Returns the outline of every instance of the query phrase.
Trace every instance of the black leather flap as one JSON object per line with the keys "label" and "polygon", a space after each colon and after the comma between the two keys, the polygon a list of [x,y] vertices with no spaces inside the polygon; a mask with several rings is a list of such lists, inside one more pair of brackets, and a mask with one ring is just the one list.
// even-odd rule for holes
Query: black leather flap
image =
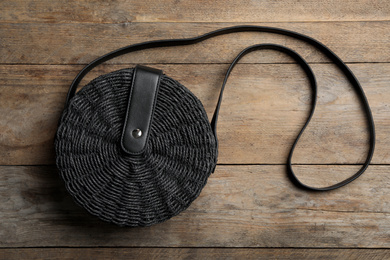
{"label": "black leather flap", "polygon": [[137,65],[134,70],[132,85],[130,88],[130,94],[129,94],[127,111],[122,135],[121,142],[122,149],[126,152],[132,154],[137,154],[142,152],[147,142],[151,123],[153,119],[154,109],[161,77],[163,71],[144,66]]}

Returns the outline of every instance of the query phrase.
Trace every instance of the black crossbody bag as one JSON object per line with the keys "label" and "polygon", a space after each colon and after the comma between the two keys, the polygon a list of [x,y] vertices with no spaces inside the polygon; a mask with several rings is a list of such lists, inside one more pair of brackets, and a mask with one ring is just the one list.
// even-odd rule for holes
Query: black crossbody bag
{"label": "black crossbody bag", "polygon": [[[344,62],[323,44],[312,38],[289,30],[259,26],[236,26],[216,30],[194,38],[149,41],[124,47],[97,58],[82,69],[71,84],[55,138],[56,164],[68,191],[79,205],[100,219],[122,226],[147,226],[165,221],[186,209],[198,196],[216,167],[218,154],[217,127],[218,115],[226,82],[233,68],[244,55],[257,50],[270,49],[282,52],[293,58],[301,67],[308,77],[312,91],[311,112],[293,144],[287,160],[287,173],[290,179],[297,187],[312,191],[328,191],[344,186],[359,177],[367,168],[372,158],[375,144],[375,129],[371,110],[364,92],[355,76]],[[295,146],[312,117],[316,106],[317,86],[315,77],[309,65],[301,56],[291,49],[275,44],[258,44],[246,48],[234,59],[226,73],[211,124],[200,100],[179,82],[165,75],[161,70],[139,65],[134,68],[126,68],[97,77],[75,94],[81,80],[91,69],[108,60],[127,53],[154,48],[191,45],[216,36],[238,32],[263,32],[279,34],[301,40],[314,46],[328,57],[341,70],[352,85],[359,97],[367,119],[369,132],[369,150],[364,164],[355,174],[341,182],[328,187],[318,188],[303,184],[293,172],[291,161]]]}

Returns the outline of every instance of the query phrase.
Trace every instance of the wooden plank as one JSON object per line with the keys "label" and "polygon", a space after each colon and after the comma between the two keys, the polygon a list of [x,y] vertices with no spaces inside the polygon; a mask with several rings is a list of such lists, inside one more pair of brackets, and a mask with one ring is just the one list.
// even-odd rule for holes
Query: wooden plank
{"label": "wooden plank", "polygon": [[15,259],[46,259],[55,260],[59,259],[64,260],[85,259],[83,260],[112,259],[168,259],[172,260],[177,259],[211,259],[216,260],[221,259],[247,259],[245,260],[255,259],[259,260],[264,259],[276,259],[285,260],[297,259],[301,260],[308,259],[338,260],[351,259],[359,260],[374,259],[390,259],[390,250],[384,249],[291,249],[287,248],[283,249],[243,248],[81,248],[19,248],[17,249],[0,249],[0,255],[4,259],[12,260]]}
{"label": "wooden plank", "polygon": [[[88,63],[97,57],[117,48],[131,44],[160,39],[193,37],[223,27],[237,25],[230,23],[213,24],[205,23],[141,23],[119,24],[54,24],[18,23],[12,24],[0,24],[0,63],[13,64],[83,64]],[[187,46],[149,50],[136,53],[116,59],[115,63],[171,63],[230,63],[235,56],[244,48],[253,44],[270,42],[285,45],[296,50],[310,62],[323,62],[328,60],[315,49],[303,43],[286,36],[274,35],[265,33],[247,32],[220,36],[192,46]],[[347,62],[390,62],[390,20],[380,22],[336,22],[328,23],[324,22],[290,23],[265,23],[256,25],[274,26],[300,32],[321,41]],[[267,51],[260,54],[247,56],[243,62],[257,63],[292,62],[283,55],[267,55]]]}
{"label": "wooden plank", "polygon": [[[303,73],[295,64],[276,64],[270,65],[238,64],[230,77],[220,114],[218,133],[220,144],[219,163],[269,163],[284,164],[293,141],[304,122],[310,106],[310,91]],[[54,164],[53,139],[68,87],[73,78],[82,67],[78,66],[2,65],[0,69],[0,113],[4,116],[0,118],[0,165]],[[312,122],[298,145],[294,158],[294,163],[348,163],[353,164],[363,162],[368,148],[365,120],[356,96],[337,70],[328,64],[314,64],[313,69],[319,80],[319,104]],[[384,164],[390,163],[390,138],[387,130],[390,126],[388,100],[390,100],[390,90],[388,86],[390,71],[390,64],[351,64],[351,67],[361,81],[372,107],[377,127],[377,150],[373,163]],[[214,110],[219,90],[227,65],[168,65],[156,64],[152,66],[163,69],[166,74],[178,80],[190,89],[203,103],[210,119]],[[134,65],[128,64],[102,66],[87,76],[89,80],[100,74]]]}
{"label": "wooden plank", "polygon": [[[152,247],[295,247],[332,248],[336,247],[385,248],[390,247],[390,211],[388,198],[390,194],[390,188],[388,184],[390,166],[370,166],[368,171],[356,181],[338,191],[323,193],[312,193],[294,188],[285,175],[285,166],[218,166],[199,198],[185,211],[168,221],[151,227],[143,228],[122,228],[101,222],[78,207],[67,194],[54,167],[44,166],[0,166],[0,247],[93,247],[97,246]],[[307,183],[324,185],[338,178],[347,176],[356,170],[357,166],[296,166],[298,172]]]}
{"label": "wooden plank", "polygon": [[233,0],[217,2],[210,2],[198,0],[192,1],[172,1],[168,0],[158,1],[146,0],[141,2],[136,0],[118,0],[114,3],[102,2],[74,1],[70,2],[45,0],[36,1],[30,0],[18,0],[14,1],[1,1],[0,6],[1,13],[0,22],[35,22],[58,23],[72,23],[76,22],[91,23],[118,23],[141,22],[237,22],[241,23],[256,22],[267,22],[328,21],[358,21],[389,20],[390,4],[386,1],[375,0],[370,1],[362,0],[355,1],[351,0],[337,1],[315,1],[307,0],[297,1],[293,0],[283,1],[247,1],[243,4]]}

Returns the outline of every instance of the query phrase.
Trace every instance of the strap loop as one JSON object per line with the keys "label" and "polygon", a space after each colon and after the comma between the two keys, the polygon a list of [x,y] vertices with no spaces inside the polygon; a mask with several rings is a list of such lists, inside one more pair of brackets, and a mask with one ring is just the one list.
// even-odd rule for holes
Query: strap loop
{"label": "strap loop", "polygon": [[310,37],[291,31],[283,29],[271,27],[245,25],[243,26],[236,26],[219,29],[196,37],[183,39],[173,39],[150,41],[127,46],[113,51],[96,59],[84,67],[79,73],[73,81],[68,92],[65,106],[67,107],[70,101],[75,94],[77,87],[84,76],[91,70],[98,65],[106,61],[121,55],[136,51],[153,48],[179,46],[194,44],[216,36],[239,32],[247,32],[251,31],[258,32],[265,32],[279,34],[301,40],[314,46],[326,55],[344,74],[352,85],[359,97],[365,113],[369,131],[370,141],[369,150],[365,161],[360,170],[350,177],[334,185],[321,188],[314,187],[304,184],[298,179],[293,171],[291,162],[294,150],[299,139],[312,118],[315,109],[317,92],[317,87],[315,78],[313,73],[306,61],[294,51],[285,47],[274,44],[260,44],[251,46],[243,50],[235,59],[230,66],[226,74],[221,90],[216,108],[211,123],[216,139],[217,140],[216,126],[224,89],[229,76],[236,63],[245,55],[250,52],[261,49],[271,49],[281,51],[293,57],[304,70],[308,77],[313,90],[312,95],[312,108],[309,116],[293,144],[287,160],[287,172],[290,179],[297,187],[308,190],[315,191],[327,191],[339,188],[351,182],[360,176],[367,168],[373,156],[375,145],[375,128],[373,118],[370,107],[364,92],[358,81],[352,72],[342,60],[328,48],[318,41]]}

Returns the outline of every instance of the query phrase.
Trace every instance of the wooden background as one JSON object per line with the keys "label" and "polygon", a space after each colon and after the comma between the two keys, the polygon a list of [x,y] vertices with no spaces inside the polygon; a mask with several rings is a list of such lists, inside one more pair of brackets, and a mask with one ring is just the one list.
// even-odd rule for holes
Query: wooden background
{"label": "wooden background", "polygon": [[[382,0],[333,0],[243,1],[117,0],[107,1],[13,0],[0,2],[0,259],[128,259],[132,258],[201,259],[314,259],[390,259],[390,234],[390,106],[390,2]],[[310,109],[310,88],[303,72],[289,57],[273,51],[256,52],[245,57],[232,73],[225,94],[218,125],[220,145],[219,164],[199,198],[183,213],[164,223],[146,228],[119,228],[91,217],[76,205],[65,191],[54,164],[53,138],[70,82],[84,65],[104,53],[129,44],[156,39],[192,37],[216,29],[241,24],[267,25],[293,30],[313,37],[327,45],[348,64],[361,82],[372,108],[377,130],[377,146],[372,164],[361,178],[342,189],[325,193],[311,193],[297,189],[287,180],[285,162],[292,143]],[[256,43],[278,43],[294,49],[310,62],[319,82],[318,106],[312,122],[300,142],[293,159],[297,173],[307,184],[328,185],[353,174],[364,160],[368,149],[367,127],[357,96],[341,73],[318,50],[291,38],[263,33],[239,33],[214,38],[193,46],[144,51],[124,56],[102,65],[88,75],[87,81],[103,73],[141,63],[163,69],[166,74],[180,81],[201,99],[210,117],[215,105],[221,83],[228,65],[241,49]]]}

